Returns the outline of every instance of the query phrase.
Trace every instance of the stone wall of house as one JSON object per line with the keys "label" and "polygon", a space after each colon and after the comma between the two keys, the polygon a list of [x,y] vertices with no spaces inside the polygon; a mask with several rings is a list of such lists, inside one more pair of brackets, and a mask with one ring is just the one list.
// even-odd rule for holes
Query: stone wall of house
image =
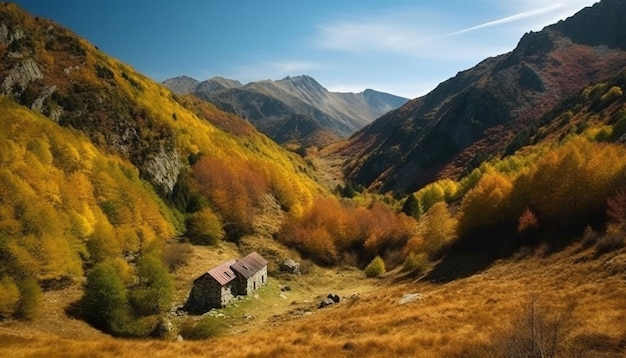
{"label": "stone wall of house", "polygon": [[220,284],[210,277],[202,277],[194,283],[187,302],[185,308],[188,312],[198,314],[206,312],[213,308],[221,308],[227,305],[233,298],[232,287],[230,283],[224,286],[218,285]]}
{"label": "stone wall of house", "polygon": [[259,288],[267,282],[267,265],[247,279],[240,275],[241,274],[236,273],[237,277],[235,281],[234,290],[236,295],[247,295]]}

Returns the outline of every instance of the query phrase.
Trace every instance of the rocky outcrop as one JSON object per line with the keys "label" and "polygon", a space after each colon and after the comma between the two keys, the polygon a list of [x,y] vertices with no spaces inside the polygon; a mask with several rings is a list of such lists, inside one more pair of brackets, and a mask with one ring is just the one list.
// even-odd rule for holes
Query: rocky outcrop
{"label": "rocky outcrop", "polygon": [[[54,93],[57,87],[54,85],[50,85],[52,86],[46,86],[40,93],[31,106],[31,109],[38,112],[42,112],[44,101]],[[52,119],[56,121],[53,117]]]}
{"label": "rocky outcrop", "polygon": [[152,157],[145,162],[141,169],[145,172],[152,183],[160,188],[164,193],[171,193],[182,169],[183,165],[176,149],[166,150],[165,148],[161,147],[159,152],[155,153]]}
{"label": "rocky outcrop", "polygon": [[25,33],[22,29],[17,27],[11,30],[3,23],[0,26],[0,45],[10,45],[14,41],[19,40],[25,37]]}
{"label": "rocky outcrop", "polygon": [[38,65],[31,57],[15,64],[4,79],[0,87],[4,95],[19,95],[28,85],[30,83],[36,80],[44,77],[42,72]]}

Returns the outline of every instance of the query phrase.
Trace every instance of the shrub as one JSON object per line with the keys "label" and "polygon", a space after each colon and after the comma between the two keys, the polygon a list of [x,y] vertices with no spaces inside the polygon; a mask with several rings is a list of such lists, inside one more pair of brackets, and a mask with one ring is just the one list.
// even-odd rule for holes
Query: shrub
{"label": "shrub", "polygon": [[368,265],[365,269],[364,272],[366,276],[370,278],[374,277],[378,277],[385,273],[385,264],[383,260],[380,256],[376,256]]}
{"label": "shrub", "polygon": [[418,276],[423,274],[427,271],[429,263],[428,256],[424,253],[417,253],[411,252],[405,259],[403,264],[402,271],[405,272],[411,272]]}
{"label": "shrub", "polygon": [[174,287],[171,278],[163,264],[158,258],[149,254],[143,256],[137,268],[139,281],[139,285],[133,289],[131,296],[131,301],[135,309],[136,313],[146,316],[163,312],[169,309],[174,296]]}
{"label": "shrub", "polygon": [[174,242],[165,246],[163,253],[163,260],[169,271],[172,272],[187,263],[192,252],[192,247],[187,243]]}
{"label": "shrub", "polygon": [[626,192],[620,188],[615,194],[607,199],[607,207],[606,212],[609,218],[610,222],[618,226],[619,227],[623,227],[626,220]]}
{"label": "shrub", "polygon": [[614,251],[618,250],[626,246],[623,234],[621,233],[610,233],[604,236],[597,239],[595,256],[598,257],[604,254]]}
{"label": "shrub", "polygon": [[205,316],[194,324],[193,320],[189,319],[182,325],[180,333],[183,338],[189,340],[200,340],[215,337],[222,333],[223,327],[221,323],[217,321],[215,317],[209,316]]}
{"label": "shrub", "polygon": [[596,244],[597,241],[599,236],[597,232],[595,232],[591,226],[587,225],[584,230],[583,232],[582,239],[582,247],[587,248],[591,247]]}
{"label": "shrub", "polygon": [[522,313],[514,318],[510,329],[495,339],[496,356],[515,358],[520,357],[569,357],[568,341],[574,327],[572,316],[574,306],[572,305],[556,310],[540,305],[534,298]]}

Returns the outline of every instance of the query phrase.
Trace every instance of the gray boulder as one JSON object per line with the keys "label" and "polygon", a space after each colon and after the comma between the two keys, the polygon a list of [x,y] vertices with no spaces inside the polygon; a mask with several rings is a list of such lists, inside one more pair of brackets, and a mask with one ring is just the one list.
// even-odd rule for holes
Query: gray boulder
{"label": "gray boulder", "polygon": [[319,303],[318,308],[324,308],[335,303],[335,302],[333,299],[329,298],[325,298]]}
{"label": "gray boulder", "polygon": [[279,268],[282,272],[286,272],[291,274],[298,275],[301,273],[300,270],[300,263],[297,262],[292,259],[286,259],[281,263]]}

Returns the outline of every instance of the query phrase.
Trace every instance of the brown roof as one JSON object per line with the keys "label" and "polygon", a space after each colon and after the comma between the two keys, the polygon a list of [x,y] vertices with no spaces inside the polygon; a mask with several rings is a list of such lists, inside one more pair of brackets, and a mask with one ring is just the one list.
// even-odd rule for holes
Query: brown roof
{"label": "brown roof", "polygon": [[247,256],[231,265],[232,270],[240,274],[247,279],[267,265],[267,262],[262,256],[255,252],[252,252]]}
{"label": "brown roof", "polygon": [[205,275],[207,274],[211,277],[221,285],[223,286],[235,279],[235,274],[230,267],[237,261],[233,260],[230,260],[208,271]]}

